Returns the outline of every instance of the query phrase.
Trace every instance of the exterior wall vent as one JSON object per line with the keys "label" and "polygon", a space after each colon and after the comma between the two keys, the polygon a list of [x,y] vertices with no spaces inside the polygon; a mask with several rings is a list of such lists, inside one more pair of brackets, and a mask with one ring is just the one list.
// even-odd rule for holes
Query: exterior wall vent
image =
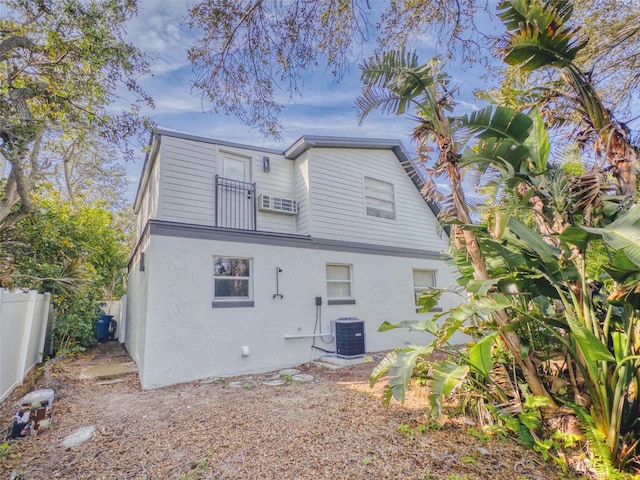
{"label": "exterior wall vent", "polygon": [[259,197],[259,210],[264,211],[288,214],[289,215],[295,215],[298,213],[297,202],[291,199],[278,197],[270,195],[261,194]]}
{"label": "exterior wall vent", "polygon": [[365,356],[365,331],[364,320],[354,317],[338,318],[333,322],[335,335],[336,349],[336,356],[343,358],[351,358]]}

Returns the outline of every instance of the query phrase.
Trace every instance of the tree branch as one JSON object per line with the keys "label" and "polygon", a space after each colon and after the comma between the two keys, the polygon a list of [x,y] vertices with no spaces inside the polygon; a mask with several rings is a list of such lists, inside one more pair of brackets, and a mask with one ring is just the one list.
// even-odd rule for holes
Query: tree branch
{"label": "tree branch", "polygon": [[6,60],[10,52],[18,48],[22,48],[29,49],[33,48],[35,44],[28,38],[24,36],[19,36],[15,35],[17,36],[12,36],[0,41],[0,61]]}

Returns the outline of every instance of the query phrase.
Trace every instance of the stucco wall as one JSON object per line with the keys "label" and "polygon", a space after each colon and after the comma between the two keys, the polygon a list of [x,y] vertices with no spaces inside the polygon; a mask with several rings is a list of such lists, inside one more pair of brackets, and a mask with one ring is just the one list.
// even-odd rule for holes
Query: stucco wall
{"label": "stucco wall", "polygon": [[129,353],[136,362],[142,375],[145,363],[145,337],[147,314],[146,316],[147,298],[147,290],[149,270],[147,263],[150,246],[147,240],[141,247],[141,252],[137,255],[136,260],[131,266],[128,277],[128,291],[126,305],[126,322],[124,322],[125,336],[125,345]]}
{"label": "stucco wall", "polygon": [[[382,322],[424,318],[414,310],[412,269],[416,268],[437,269],[440,287],[455,283],[450,271],[443,261],[304,248],[299,248],[152,235],[145,256],[145,272],[148,291],[144,324],[144,364],[140,366],[142,387],[149,388],[203,378],[264,371],[301,364],[312,359],[311,339],[285,339],[285,334],[297,335],[313,333],[316,314],[315,297],[322,297],[322,323],[324,332],[330,332],[330,321],[342,317],[358,317],[366,321],[366,351],[378,351],[396,347],[407,341],[426,342],[430,338],[419,332],[408,333],[404,330],[381,333],[376,331]],[[253,307],[213,308],[213,256],[230,256],[249,257],[253,259]],[[353,264],[353,282],[355,305],[326,305],[326,262]],[[279,290],[285,298],[274,298],[277,266],[283,269],[279,276]],[[455,299],[443,299],[441,307],[448,308]],[[241,349],[249,346],[250,356],[243,357]],[[316,345],[330,349],[334,348],[318,340]],[[138,345],[134,358],[139,361],[141,352]],[[140,273],[135,273],[131,280],[140,282]],[[141,307],[141,299],[128,299]]]}

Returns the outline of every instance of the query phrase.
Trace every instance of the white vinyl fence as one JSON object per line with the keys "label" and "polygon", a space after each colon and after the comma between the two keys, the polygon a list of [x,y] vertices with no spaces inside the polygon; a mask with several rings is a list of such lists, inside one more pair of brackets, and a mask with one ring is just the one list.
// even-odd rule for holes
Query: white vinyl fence
{"label": "white vinyl fence", "polygon": [[37,363],[42,362],[47,330],[50,307],[50,294],[38,294],[35,290],[27,293],[13,293],[0,289],[0,401],[4,400],[13,390],[17,386],[22,384],[25,376]]}

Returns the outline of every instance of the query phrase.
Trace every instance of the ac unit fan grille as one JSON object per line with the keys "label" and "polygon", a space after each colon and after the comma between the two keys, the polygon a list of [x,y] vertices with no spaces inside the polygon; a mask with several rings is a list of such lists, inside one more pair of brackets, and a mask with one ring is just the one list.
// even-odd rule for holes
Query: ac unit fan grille
{"label": "ac unit fan grille", "polygon": [[365,356],[365,332],[364,321],[356,318],[340,318],[334,322],[336,346],[336,356],[344,358],[349,358]]}

